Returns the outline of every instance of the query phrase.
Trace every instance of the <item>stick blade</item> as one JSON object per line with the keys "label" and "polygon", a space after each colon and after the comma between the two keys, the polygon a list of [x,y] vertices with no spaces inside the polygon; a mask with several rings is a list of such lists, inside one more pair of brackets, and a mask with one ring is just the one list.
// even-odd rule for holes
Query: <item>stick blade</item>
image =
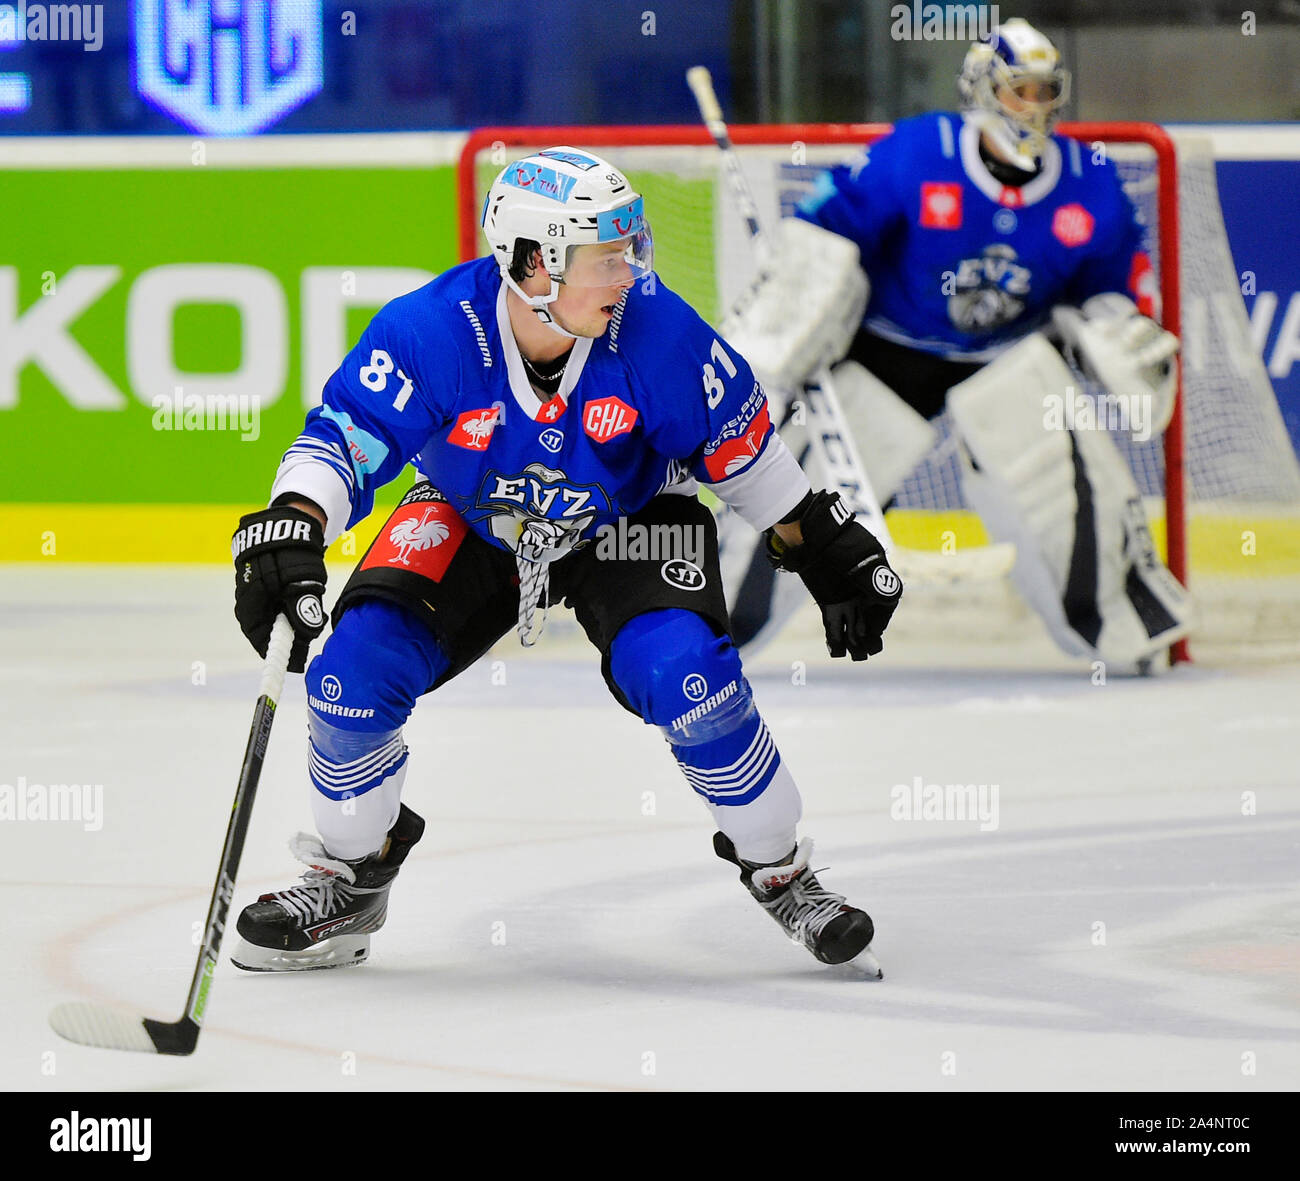
{"label": "stick blade", "polygon": [[80,1002],[58,1004],[50,1013],[49,1022],[55,1033],[69,1041],[94,1047],[152,1053],[160,1052],[149,1032],[143,1019],[120,1011]]}

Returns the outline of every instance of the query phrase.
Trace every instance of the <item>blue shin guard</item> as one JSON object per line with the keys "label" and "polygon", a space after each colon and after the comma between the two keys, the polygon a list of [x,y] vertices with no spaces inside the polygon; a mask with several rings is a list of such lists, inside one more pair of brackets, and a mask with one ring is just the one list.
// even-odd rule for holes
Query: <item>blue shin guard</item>
{"label": "blue shin guard", "polygon": [[646,722],[661,728],[688,783],[709,807],[719,828],[731,839],[742,858],[757,862],[780,861],[795,847],[795,827],[802,811],[799,794],[754,703],[735,648],[727,637],[718,635],[704,618],[679,608],[638,615],[622,627],[610,648],[610,671],[621,692]]}

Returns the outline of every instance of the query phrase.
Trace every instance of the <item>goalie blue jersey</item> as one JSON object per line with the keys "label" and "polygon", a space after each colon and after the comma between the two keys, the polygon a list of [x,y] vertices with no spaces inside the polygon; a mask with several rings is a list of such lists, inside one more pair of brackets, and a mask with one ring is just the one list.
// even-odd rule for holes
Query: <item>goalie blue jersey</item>
{"label": "goalie blue jersey", "polygon": [[1142,245],[1143,231],[1111,161],[1096,157],[1091,146],[1057,134],[1049,138],[1039,173],[1017,188],[997,181],[980,157],[978,126],[957,114],[936,113],[903,120],[855,161],[822,174],[796,215],[857,243],[872,288],[863,324],[870,332],[908,346],[953,358],[986,359],[1046,322],[1054,304],[1076,305],[1103,291],[1126,293],[1144,314],[1157,315],[1154,273]]}
{"label": "goalie blue jersey", "polygon": [[271,497],[294,491],[325,509],[330,539],[370,514],[375,489],[395,479],[412,461],[480,536],[499,547],[514,549],[525,520],[546,519],[575,541],[589,541],[595,529],[641,509],[662,490],[692,494],[698,481],[710,486],[756,528],[766,528],[791,509],[808,489],[807,480],[771,425],[765,394],[743,357],[652,274],[625,292],[603,337],[576,339],[556,395],[543,401],[528,382],[508,318],[505,286],[493,258],[460,265],[381,309],[324,388],[322,404],[309,413],[304,431],[283,457]]}

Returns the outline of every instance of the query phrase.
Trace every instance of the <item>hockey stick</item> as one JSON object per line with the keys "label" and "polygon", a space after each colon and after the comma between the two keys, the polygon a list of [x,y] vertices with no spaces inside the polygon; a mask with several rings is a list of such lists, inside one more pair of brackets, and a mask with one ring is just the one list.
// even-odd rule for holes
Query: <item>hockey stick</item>
{"label": "hockey stick", "polygon": [[48,1019],[55,1033],[70,1041],[96,1047],[172,1055],[189,1055],[195,1050],[217,961],[272,723],[285,679],[294,637],[293,629],[287,617],[280,615],[273,626],[246,750],[242,764],[219,867],[206,918],[204,940],[198,956],[183,1015],[175,1022],[163,1022],[80,1001],[57,1005]]}
{"label": "hockey stick", "polygon": [[[895,546],[836,395],[829,367],[823,366],[804,384],[810,449],[822,465],[828,482],[882,544],[904,582],[935,583],[953,582],[968,578],[997,580],[1004,576],[1015,562],[1015,547],[1005,544],[975,547],[951,554],[905,549]],[[769,252],[756,203],[734,147],[707,66],[690,67],[686,76],[703,120],[721,154],[733,200],[759,256],[760,270]]]}

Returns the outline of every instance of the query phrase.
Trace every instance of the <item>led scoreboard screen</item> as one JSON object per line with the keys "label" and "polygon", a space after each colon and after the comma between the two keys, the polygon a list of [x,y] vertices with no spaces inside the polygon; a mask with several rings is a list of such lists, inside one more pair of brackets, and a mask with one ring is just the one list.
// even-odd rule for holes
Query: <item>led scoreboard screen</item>
{"label": "led scoreboard screen", "polygon": [[667,122],[693,120],[693,102],[681,79],[688,64],[709,64],[725,93],[729,73],[725,48],[734,0],[700,0],[653,9],[640,0],[250,0],[110,0],[106,3],[48,3],[14,0],[0,4],[0,134],[186,134],[235,136],[282,132],[440,129],[495,123]]}

